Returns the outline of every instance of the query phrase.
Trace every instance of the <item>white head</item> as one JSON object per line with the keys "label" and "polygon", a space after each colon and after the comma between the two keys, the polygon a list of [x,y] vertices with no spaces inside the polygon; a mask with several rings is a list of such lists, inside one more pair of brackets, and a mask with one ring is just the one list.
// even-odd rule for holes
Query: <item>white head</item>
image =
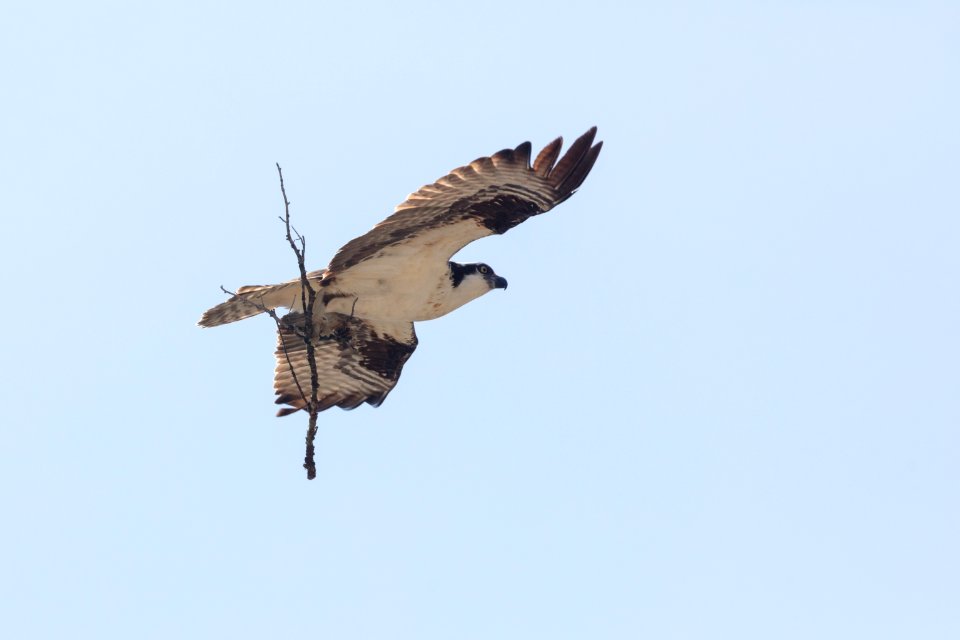
{"label": "white head", "polygon": [[449,262],[449,273],[451,286],[444,302],[441,315],[449,312],[485,294],[494,289],[507,289],[506,279],[496,275],[492,268],[482,263],[460,264],[453,262]]}

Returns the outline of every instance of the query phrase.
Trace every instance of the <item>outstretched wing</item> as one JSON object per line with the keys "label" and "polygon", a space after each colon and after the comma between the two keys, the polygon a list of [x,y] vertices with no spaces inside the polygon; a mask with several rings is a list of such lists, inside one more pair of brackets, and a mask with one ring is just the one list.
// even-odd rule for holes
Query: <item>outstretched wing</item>
{"label": "outstretched wing", "polygon": [[414,253],[429,249],[445,261],[467,244],[482,237],[503,233],[533,216],[546,212],[572,195],[589,173],[601,149],[602,142],[593,145],[597,127],[593,127],[574,142],[558,163],[563,138],[557,138],[542,150],[530,166],[531,146],[528,141],[513,149],[506,149],[457,169],[434,183],[420,188],[396,208],[396,212],[378,224],[369,232],[349,242],[338,251],[326,271],[327,276],[338,275],[360,263],[390,254],[392,249],[404,244],[403,253]]}
{"label": "outstretched wing", "polygon": [[[418,345],[412,322],[401,325],[373,325],[367,321],[339,314],[328,314],[315,327],[313,342],[318,379],[318,411],[335,406],[350,410],[365,402],[378,407],[397,383],[403,366]],[[290,405],[279,409],[277,416],[284,416],[306,408],[311,395],[311,374],[303,333],[305,326],[304,313],[289,313],[281,319],[276,353],[275,388],[277,396],[276,403]]]}

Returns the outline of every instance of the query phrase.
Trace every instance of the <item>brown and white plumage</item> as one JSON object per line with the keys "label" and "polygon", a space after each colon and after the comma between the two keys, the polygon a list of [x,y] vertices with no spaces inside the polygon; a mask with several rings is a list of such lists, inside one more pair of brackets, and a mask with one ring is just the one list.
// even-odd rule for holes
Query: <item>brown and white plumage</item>
{"label": "brown and white plumage", "polygon": [[[489,235],[502,234],[532,216],[544,213],[571,196],[587,177],[599,154],[603,143],[594,144],[595,126],[575,141],[559,161],[562,139],[558,138],[545,147],[532,162],[530,142],[480,158],[409,195],[392,214],[367,233],[347,243],[335,255],[326,269],[307,274],[318,294],[314,320],[318,328],[315,343],[323,409],[336,405],[350,409],[364,402],[378,406],[397,382],[403,364],[417,345],[412,323],[439,317],[495,288],[506,288],[506,282],[485,265],[458,265],[449,259],[469,242]],[[279,306],[302,312],[300,279],[276,285],[242,287],[233,298],[207,311],[198,324],[206,327],[229,323]],[[299,373],[307,366],[304,343],[294,326],[305,321],[302,314],[289,314],[280,330],[275,384],[279,401],[293,408],[281,410],[281,415],[304,407],[306,403],[293,383],[288,356],[304,391],[309,397],[309,368],[305,378]],[[362,355],[383,352],[390,357],[373,358]]]}
{"label": "brown and white plumage", "polygon": [[[328,314],[324,326],[317,326],[313,343],[319,380],[318,410],[322,411],[334,406],[352,410],[364,402],[378,407],[396,384],[404,364],[416,348],[417,340],[412,322],[397,325],[375,324],[340,314]],[[311,373],[304,339],[305,315],[295,311],[283,317],[278,334],[274,388],[277,395],[276,403],[290,406],[279,411],[277,415],[286,415],[305,408],[311,395]]]}
{"label": "brown and white plumage", "polygon": [[514,149],[504,149],[489,157],[482,157],[465,166],[457,168],[436,182],[422,187],[397,206],[394,213],[365,234],[349,242],[337,252],[326,271],[329,275],[336,276],[365,261],[377,258],[388,248],[418,235],[431,234],[430,240],[440,243],[447,259],[470,242],[489,235],[503,233],[534,215],[546,212],[572,195],[589,173],[602,147],[602,142],[590,147],[597,131],[595,126],[573,143],[561,161],[555,164],[562,145],[562,138],[557,138],[541,151],[530,167],[531,143],[525,142]]}

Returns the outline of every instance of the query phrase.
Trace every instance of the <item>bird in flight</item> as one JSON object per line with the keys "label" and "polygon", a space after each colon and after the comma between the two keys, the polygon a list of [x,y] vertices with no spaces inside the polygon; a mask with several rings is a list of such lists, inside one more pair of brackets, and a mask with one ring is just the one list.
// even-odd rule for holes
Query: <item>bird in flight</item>
{"label": "bird in flight", "polygon": [[[560,158],[562,138],[558,138],[541,150],[532,163],[530,142],[478,159],[409,195],[389,217],[339,249],[326,269],[306,274],[316,294],[312,343],[319,384],[318,411],[336,406],[352,410],[365,402],[378,407],[396,385],[403,366],[418,345],[413,323],[438,318],[495,289],[507,289],[507,281],[484,263],[461,264],[451,261],[452,256],[475,239],[505,232],[533,216],[545,213],[571,196],[580,187],[598,157],[603,142],[594,143],[596,126],[578,138]],[[198,324],[202,327],[220,326],[280,307],[291,310],[279,322],[274,386],[280,417],[308,407],[309,392],[304,394],[298,381],[311,381],[304,331],[306,325],[300,277],[277,285],[242,286],[230,299],[204,312]]]}

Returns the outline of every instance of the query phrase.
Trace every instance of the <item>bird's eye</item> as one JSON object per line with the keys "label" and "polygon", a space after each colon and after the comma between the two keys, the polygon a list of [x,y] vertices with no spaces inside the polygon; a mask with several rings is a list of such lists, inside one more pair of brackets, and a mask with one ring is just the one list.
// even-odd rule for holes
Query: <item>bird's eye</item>
{"label": "bird's eye", "polygon": [[479,273],[480,273],[484,275],[488,274],[490,272],[490,268],[488,266],[484,265],[480,265],[478,268]]}

